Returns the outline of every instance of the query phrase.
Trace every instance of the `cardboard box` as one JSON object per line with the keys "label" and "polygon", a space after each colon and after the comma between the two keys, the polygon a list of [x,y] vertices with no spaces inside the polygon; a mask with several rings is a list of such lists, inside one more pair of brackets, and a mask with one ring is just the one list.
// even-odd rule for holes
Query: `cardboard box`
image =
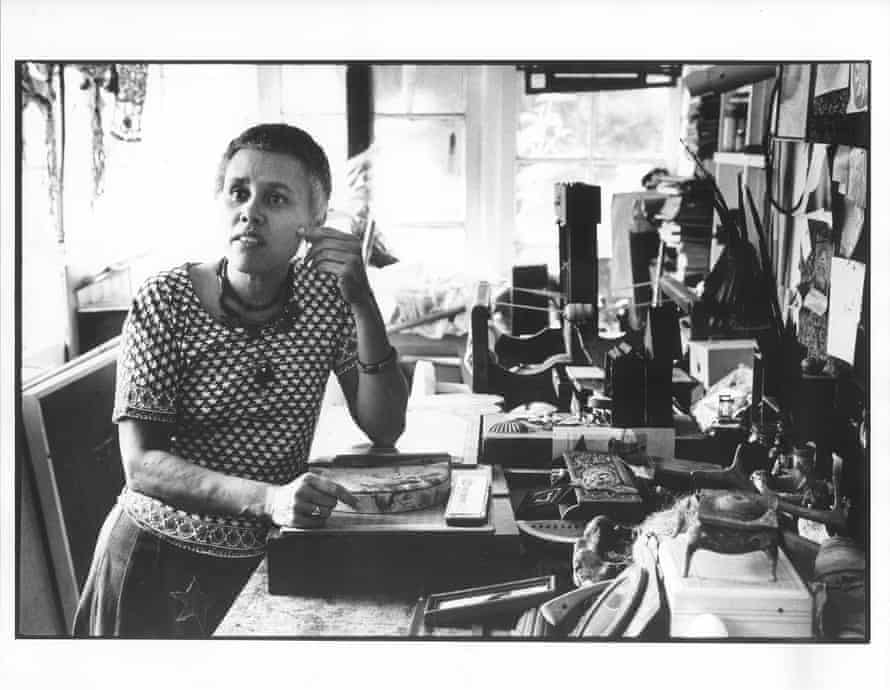
{"label": "cardboard box", "polygon": [[721,554],[699,548],[693,555],[688,577],[682,578],[682,566],[687,542],[685,533],[675,538],[663,540],[659,548],[660,562],[670,614],[670,633],[672,637],[692,637],[690,630],[695,619],[702,614],[711,614],[718,617],[725,626],[730,637],[737,638],[757,637],[807,639],[813,637],[812,599],[810,591],[780,547],[775,582],[771,581],[769,559],[764,551],[741,554]]}
{"label": "cardboard box", "polygon": [[752,339],[725,339],[721,340],[693,340],[689,342],[689,372],[691,376],[702,383],[705,388],[709,388],[740,365],[743,364],[753,369],[754,365],[754,353],[757,347],[756,341]]}

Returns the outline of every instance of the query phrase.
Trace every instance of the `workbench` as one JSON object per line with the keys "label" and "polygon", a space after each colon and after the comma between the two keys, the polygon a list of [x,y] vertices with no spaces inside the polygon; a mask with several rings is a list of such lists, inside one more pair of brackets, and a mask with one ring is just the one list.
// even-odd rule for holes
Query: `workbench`
{"label": "workbench", "polygon": [[[570,569],[570,552],[544,560],[520,538],[513,511],[514,502],[500,466],[494,464],[490,516],[493,535],[468,535],[427,548],[428,536],[420,535],[414,540],[372,534],[354,541],[354,536],[318,531],[317,540],[271,543],[267,557],[254,572],[215,633],[217,637],[360,638],[402,638],[432,634],[418,624],[417,607],[431,594],[555,573],[563,578]],[[480,455],[480,424],[491,411],[489,403],[469,396],[444,394],[409,407],[405,434],[398,444],[402,452],[444,451],[450,454],[455,467],[476,462]],[[347,451],[364,440],[344,409],[333,408],[322,415],[311,457],[315,458]],[[815,551],[797,535],[785,535],[785,548],[800,573],[809,580]],[[435,635],[456,635],[472,637],[510,635],[509,626],[475,626],[469,629],[434,631]],[[270,573],[270,560],[279,567]]]}

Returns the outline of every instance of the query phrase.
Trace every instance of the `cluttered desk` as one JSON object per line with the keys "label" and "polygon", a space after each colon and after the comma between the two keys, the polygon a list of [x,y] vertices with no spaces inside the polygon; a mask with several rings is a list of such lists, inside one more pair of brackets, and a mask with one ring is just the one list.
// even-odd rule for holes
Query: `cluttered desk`
{"label": "cluttered desk", "polygon": [[[337,510],[323,529],[283,530],[269,543],[268,554],[216,632],[217,636],[384,637],[424,636],[671,639],[684,638],[838,639],[865,635],[865,553],[849,532],[850,501],[842,493],[843,460],[835,456],[829,478],[816,474],[814,448],[790,443],[776,424],[770,445],[757,425],[740,423],[745,414],[763,423],[762,374],[746,365],[755,361],[750,341],[725,346],[706,341],[688,373],[706,384],[697,409],[710,419],[709,434],[687,434],[690,414],[674,406],[678,384],[688,385],[689,376],[675,375],[676,327],[661,304],[653,305],[641,343],[605,341],[597,334],[595,225],[599,216],[599,188],[574,183],[557,189],[563,295],[561,328],[548,334],[549,350],[526,338],[492,350],[489,337],[490,295],[481,288],[471,312],[472,327],[466,360],[472,393],[431,395],[410,403],[406,431],[395,450],[350,447],[348,414],[343,410],[323,413],[313,450],[314,471],[326,473],[364,497],[357,508]],[[515,366],[527,346],[531,361]]]}

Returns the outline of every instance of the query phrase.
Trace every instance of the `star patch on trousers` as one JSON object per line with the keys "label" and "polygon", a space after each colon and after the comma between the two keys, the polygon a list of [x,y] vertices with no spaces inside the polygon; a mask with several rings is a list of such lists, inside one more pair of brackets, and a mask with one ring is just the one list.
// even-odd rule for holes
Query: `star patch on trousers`
{"label": "star patch on trousers", "polygon": [[191,619],[195,619],[202,633],[206,633],[207,623],[207,613],[210,607],[209,597],[203,592],[196,577],[193,577],[185,591],[176,591],[170,592],[170,596],[182,605],[181,609],[175,620],[178,623],[184,623]]}

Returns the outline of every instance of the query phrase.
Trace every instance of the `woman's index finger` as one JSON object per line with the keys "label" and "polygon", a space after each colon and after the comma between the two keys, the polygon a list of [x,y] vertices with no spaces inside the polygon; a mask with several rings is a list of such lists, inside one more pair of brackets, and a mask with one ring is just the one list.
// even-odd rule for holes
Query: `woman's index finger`
{"label": "woman's index finger", "polygon": [[343,486],[313,471],[314,482],[314,486],[319,490],[332,496],[334,496],[347,505],[354,508],[357,506],[357,498]]}

